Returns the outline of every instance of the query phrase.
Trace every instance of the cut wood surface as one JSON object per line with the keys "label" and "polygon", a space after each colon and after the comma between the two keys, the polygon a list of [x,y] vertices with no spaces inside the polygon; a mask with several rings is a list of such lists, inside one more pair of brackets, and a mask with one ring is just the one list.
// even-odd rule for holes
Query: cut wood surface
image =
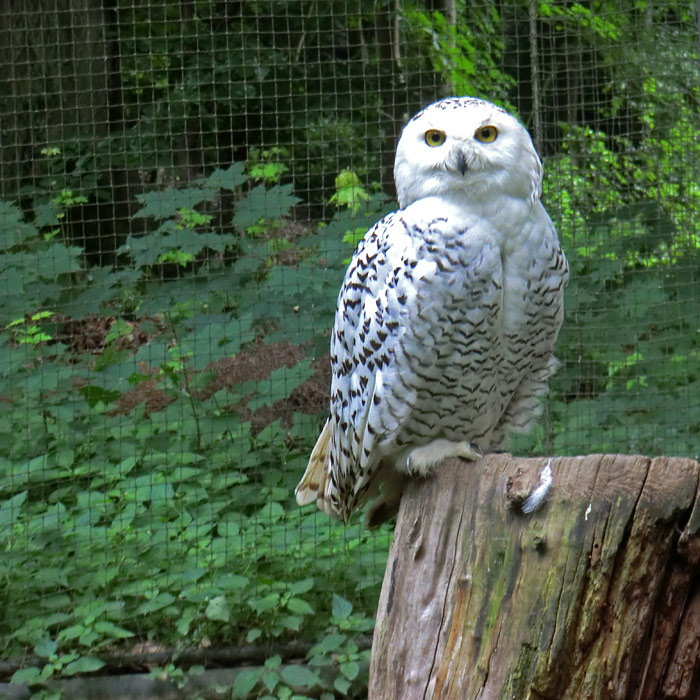
{"label": "cut wood surface", "polygon": [[525,496],[536,486],[547,458],[516,459],[508,455],[490,455],[477,462],[449,459],[428,479],[411,481],[404,492],[377,613],[370,676],[369,700],[456,699],[513,699],[583,700],[596,698],[700,700],[700,529],[699,464],[691,459],[609,455],[550,459],[554,479],[548,498],[536,513],[524,516],[519,510]]}

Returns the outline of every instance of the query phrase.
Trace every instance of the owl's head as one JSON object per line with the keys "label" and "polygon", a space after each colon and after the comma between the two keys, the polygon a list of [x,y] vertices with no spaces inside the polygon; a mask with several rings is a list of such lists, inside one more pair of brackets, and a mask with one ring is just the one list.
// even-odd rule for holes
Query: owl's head
{"label": "owl's head", "polygon": [[484,100],[468,97],[443,99],[428,106],[411,119],[404,128],[397,149],[394,172],[399,202],[402,208],[420,199],[431,196],[451,196],[478,202],[509,196],[534,202],[540,197],[542,170],[541,163],[528,133],[518,120],[503,109]]}

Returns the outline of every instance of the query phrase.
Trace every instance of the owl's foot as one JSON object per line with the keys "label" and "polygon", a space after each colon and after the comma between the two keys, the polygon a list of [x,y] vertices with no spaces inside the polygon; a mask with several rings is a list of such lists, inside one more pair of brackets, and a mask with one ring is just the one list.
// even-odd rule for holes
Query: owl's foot
{"label": "owl's foot", "polygon": [[475,444],[467,441],[455,442],[444,439],[438,439],[426,445],[412,449],[405,460],[405,471],[411,474],[419,476],[427,476],[436,464],[446,459],[454,457],[460,457],[471,460],[480,459],[483,455],[479,447]]}

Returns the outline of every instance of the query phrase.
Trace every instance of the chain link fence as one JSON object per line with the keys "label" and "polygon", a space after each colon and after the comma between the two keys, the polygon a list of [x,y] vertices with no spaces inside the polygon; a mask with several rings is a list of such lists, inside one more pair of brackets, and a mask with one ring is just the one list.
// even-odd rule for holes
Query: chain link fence
{"label": "chain link fence", "polygon": [[[328,348],[337,292],[355,243],[371,224],[396,206],[391,173],[396,140],[405,121],[422,106],[449,94],[481,96],[514,111],[532,134],[545,165],[543,200],[559,231],[572,271],[557,354],[562,360],[539,427],[510,446],[521,455],[621,452],[699,457],[700,443],[700,168],[697,6],[687,0],[581,3],[558,0],[326,0],[6,0],[0,9],[0,174],[0,539],[2,672],[39,690],[46,681],[87,671],[147,666],[144,655],[157,653],[162,674],[182,678],[167,650],[190,651],[253,649],[251,659],[266,659],[278,698],[291,687],[362,698],[365,654],[392,529],[368,532],[357,517],[345,528],[294,502],[293,492],[324,419],[330,386]],[[319,679],[278,665],[290,655],[334,671]],[[259,697],[265,679],[256,671],[239,678],[235,697]]]}

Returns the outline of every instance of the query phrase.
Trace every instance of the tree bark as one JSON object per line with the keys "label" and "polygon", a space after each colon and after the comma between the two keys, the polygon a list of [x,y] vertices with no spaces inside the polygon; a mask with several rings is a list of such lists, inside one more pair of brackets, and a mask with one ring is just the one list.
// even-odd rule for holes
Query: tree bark
{"label": "tree bark", "polygon": [[519,507],[538,480],[547,458],[516,459],[508,455],[490,455],[476,463],[447,460],[430,479],[411,481],[404,492],[379,604],[370,672],[370,700],[447,698],[584,700],[601,698],[698,700],[700,696],[700,465],[691,459],[608,455],[551,459],[553,485],[543,506],[532,515],[523,515]]}
{"label": "tree bark", "polygon": [[[23,186],[33,186],[34,179],[46,174],[39,170],[46,159],[41,157],[40,150],[46,146],[65,148],[66,144],[80,138],[90,140],[106,134],[109,118],[106,60],[108,43],[105,33],[103,9],[99,0],[57,0],[48,7],[43,0],[4,0],[0,4],[0,64],[4,71],[0,79],[0,198],[15,198]],[[75,157],[74,153],[64,154],[66,158]]]}

